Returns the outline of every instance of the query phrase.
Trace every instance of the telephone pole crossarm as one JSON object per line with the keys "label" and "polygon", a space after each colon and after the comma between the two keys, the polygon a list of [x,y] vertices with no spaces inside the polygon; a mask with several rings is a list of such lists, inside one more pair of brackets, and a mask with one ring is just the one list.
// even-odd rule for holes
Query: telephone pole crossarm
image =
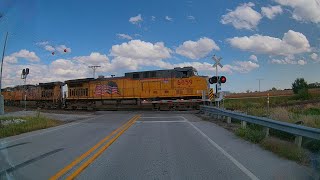
{"label": "telephone pole crossarm", "polygon": [[95,78],[95,73],[97,68],[102,67],[100,66],[95,65],[93,66],[87,66],[93,70],[93,78]]}

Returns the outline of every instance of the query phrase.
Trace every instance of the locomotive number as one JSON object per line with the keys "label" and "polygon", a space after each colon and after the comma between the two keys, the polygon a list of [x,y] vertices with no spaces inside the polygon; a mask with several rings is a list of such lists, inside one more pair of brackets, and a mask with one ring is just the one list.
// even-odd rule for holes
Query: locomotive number
{"label": "locomotive number", "polygon": [[192,80],[191,79],[187,80],[189,79],[180,79],[182,80],[178,80],[177,84],[178,82],[178,85],[188,85],[186,86],[191,85],[192,85]]}

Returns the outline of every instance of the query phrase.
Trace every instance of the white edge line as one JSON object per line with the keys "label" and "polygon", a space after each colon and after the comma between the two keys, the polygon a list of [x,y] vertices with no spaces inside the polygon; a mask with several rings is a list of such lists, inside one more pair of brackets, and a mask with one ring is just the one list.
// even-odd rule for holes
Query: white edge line
{"label": "white edge line", "polygon": [[260,180],[256,176],[245,167],[233,157],[228,153],[221,147],[215,142],[204,133],[192,123],[185,118],[186,117],[181,116],[180,117],[184,119],[195,129],[205,138],[215,147],[230,160],[244,173],[253,180]]}
{"label": "white edge line", "polygon": [[184,122],[188,122],[184,120],[179,120],[177,121],[136,121],[136,123],[169,123]]}
{"label": "white edge line", "polygon": [[[102,115],[94,117],[84,120],[80,120],[82,121],[75,122],[68,124],[60,126],[58,126],[55,128],[49,130],[45,130],[41,132],[32,134],[25,136],[15,139],[6,141],[5,140],[1,140],[0,138],[0,141],[3,146],[3,144],[6,144],[11,143],[19,140],[35,136],[51,132],[65,128],[80,124],[81,123],[86,122],[92,120],[101,116],[104,116]],[[1,142],[1,141],[5,141],[3,142]]]}

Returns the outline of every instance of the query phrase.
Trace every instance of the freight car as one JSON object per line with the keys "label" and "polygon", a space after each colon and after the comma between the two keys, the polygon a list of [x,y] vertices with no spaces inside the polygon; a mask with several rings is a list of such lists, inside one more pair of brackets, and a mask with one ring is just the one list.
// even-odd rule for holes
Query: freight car
{"label": "freight car", "polygon": [[125,73],[125,76],[108,78],[100,77],[96,79],[91,78],[71,80],[65,81],[65,82],[68,87],[68,93],[65,102],[65,107],[69,109],[109,109],[144,108],[160,110],[198,108],[202,102],[202,91],[207,91],[209,87],[207,76],[198,76],[196,69],[192,67],[185,67],[183,68],[177,68],[166,70],[145,71]]}
{"label": "freight car", "polygon": [[4,97],[5,103],[5,105],[22,106],[24,105],[26,99],[26,105],[29,107],[55,108],[61,108],[63,103],[62,94],[62,86],[65,84],[61,82],[51,82],[49,83],[41,83],[38,85],[25,85],[7,88],[3,89],[2,93]]}

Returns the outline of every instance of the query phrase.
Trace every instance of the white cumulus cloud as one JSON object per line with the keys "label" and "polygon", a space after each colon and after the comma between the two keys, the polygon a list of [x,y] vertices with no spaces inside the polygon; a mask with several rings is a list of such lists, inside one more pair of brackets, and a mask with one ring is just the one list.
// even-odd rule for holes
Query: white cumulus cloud
{"label": "white cumulus cloud", "polygon": [[109,59],[106,54],[101,54],[98,52],[93,52],[88,56],[78,56],[73,58],[73,59],[78,61],[82,63],[84,63],[88,65],[100,65],[105,63],[109,63]]}
{"label": "white cumulus cloud", "polygon": [[298,62],[296,62],[300,65],[304,65],[308,63],[304,60],[298,60]]}
{"label": "white cumulus cloud", "polygon": [[188,18],[186,19],[193,21],[195,20],[195,17],[191,15],[190,15],[186,17]]}
{"label": "white cumulus cloud", "polygon": [[13,53],[10,55],[5,57],[4,60],[5,61],[11,63],[17,63],[19,58],[29,60],[27,61],[34,62],[39,62],[40,60],[40,58],[34,53],[36,52],[32,52],[25,49],[23,49],[18,52]]}
{"label": "white cumulus cloud", "polygon": [[110,55],[114,57],[113,58],[111,64],[112,68],[117,69],[123,69],[136,70],[141,67],[146,66],[151,66],[163,68],[171,68],[170,64],[162,60],[172,57],[171,56],[172,50],[166,47],[163,42],[158,42],[154,43],[137,40],[131,40],[131,41],[117,45],[113,45],[110,51]]}
{"label": "white cumulus cloud", "polygon": [[18,58],[14,56],[10,55],[9,56],[5,56],[4,59],[4,63],[14,63],[12,64],[18,63]]}
{"label": "white cumulus cloud", "polygon": [[129,18],[129,22],[133,24],[138,24],[143,21],[141,14],[136,15],[138,16],[131,17]]}
{"label": "white cumulus cloud", "polygon": [[202,38],[201,38],[197,41],[192,41],[190,40],[186,41],[176,49],[176,53],[183,56],[187,57],[191,59],[198,59],[204,57],[209,54],[212,50],[220,50],[219,46],[215,43],[215,41],[209,38],[205,37],[204,37]]}
{"label": "white cumulus cloud", "polygon": [[276,6],[262,7],[261,10],[262,15],[270,19],[274,19],[274,17],[278,14],[282,14],[283,11],[280,5],[278,5]]}
{"label": "white cumulus cloud", "polygon": [[49,45],[45,45],[44,49],[48,51],[55,51],[55,48],[53,46]]}
{"label": "white cumulus cloud", "polygon": [[317,61],[318,59],[318,54],[314,53],[313,52],[310,56],[312,60]]}
{"label": "white cumulus cloud", "polygon": [[40,46],[44,46],[50,43],[47,41],[40,41],[42,42],[37,42],[36,45]]}
{"label": "white cumulus cloud", "polygon": [[60,45],[58,46],[54,49],[57,49],[55,50],[62,54],[63,53],[71,53],[71,48],[70,48],[65,45]]}
{"label": "white cumulus cloud", "polygon": [[246,3],[239,5],[241,6],[236,7],[236,9],[227,13],[228,14],[223,15],[221,21],[219,21],[223,24],[230,24],[233,26],[237,29],[245,29],[252,30],[256,28],[260,21],[262,17],[261,14],[253,9],[251,8],[255,6],[254,5],[253,3],[249,2],[250,3]]}
{"label": "white cumulus cloud", "polygon": [[294,56],[290,55],[290,56],[285,57],[282,59],[275,59],[275,58],[270,61],[273,64],[287,64],[298,65],[296,64],[300,65],[304,65],[308,63],[304,60],[300,59],[301,60],[296,60]]}
{"label": "white cumulus cloud", "polygon": [[52,44],[47,41],[43,41],[45,42],[41,42],[35,43],[40,46],[45,50],[50,52],[54,52],[56,51],[62,54],[67,53],[71,53],[71,48],[66,46],[67,45],[60,45],[56,46],[50,45]]}
{"label": "white cumulus cloud", "polygon": [[305,36],[305,35],[299,32],[297,32],[290,30],[286,33],[285,33],[282,39],[276,38],[274,37],[258,35],[258,34],[251,36],[237,37],[226,39],[231,45],[232,47],[247,51],[263,54],[276,55],[282,55],[286,56],[300,53],[309,52],[310,50],[310,46],[309,42]]}
{"label": "white cumulus cloud", "polygon": [[252,55],[248,58],[251,60],[255,62],[258,62],[258,59],[256,55]]}
{"label": "white cumulus cloud", "polygon": [[251,61],[235,61],[234,64],[236,65],[231,66],[231,69],[240,73],[249,73],[251,71],[260,67],[259,64],[256,63]]}
{"label": "white cumulus cloud", "polygon": [[273,0],[283,6],[287,6],[293,9],[292,16],[294,20],[305,22],[319,23],[320,21],[320,1],[318,0]]}
{"label": "white cumulus cloud", "polygon": [[283,59],[272,59],[270,62],[273,64],[297,64],[297,63],[294,58],[294,56],[288,56]]}
{"label": "white cumulus cloud", "polygon": [[170,21],[172,22],[173,20],[174,19],[168,16],[165,16],[165,20]]}
{"label": "white cumulus cloud", "polygon": [[117,33],[118,38],[123,39],[132,40],[133,39],[130,35],[118,33],[118,35]]}
{"label": "white cumulus cloud", "polygon": [[63,77],[63,79],[70,79],[74,78],[78,79],[80,77],[88,77],[88,71],[89,71],[87,66],[77,63],[70,61],[72,60],[62,59],[58,59],[54,61],[49,65],[51,70],[55,70],[52,72],[55,76],[59,77]]}
{"label": "white cumulus cloud", "polygon": [[49,64],[42,64],[30,62],[29,64],[6,64],[6,67],[4,69],[4,73],[3,80],[4,86],[11,86],[24,84],[20,78],[21,72],[23,68],[29,67],[30,71],[27,81],[28,84],[34,84],[46,82],[63,81],[69,79],[74,79],[92,77],[90,69],[86,66],[66,59],[58,59],[53,61]]}
{"label": "white cumulus cloud", "polygon": [[135,59],[142,59],[149,60],[161,59],[170,58],[171,56],[171,50],[165,46],[163,42],[152,43],[139,40],[131,40],[131,41],[123,43],[119,45],[113,45],[111,49],[110,55],[115,56],[125,57]]}

